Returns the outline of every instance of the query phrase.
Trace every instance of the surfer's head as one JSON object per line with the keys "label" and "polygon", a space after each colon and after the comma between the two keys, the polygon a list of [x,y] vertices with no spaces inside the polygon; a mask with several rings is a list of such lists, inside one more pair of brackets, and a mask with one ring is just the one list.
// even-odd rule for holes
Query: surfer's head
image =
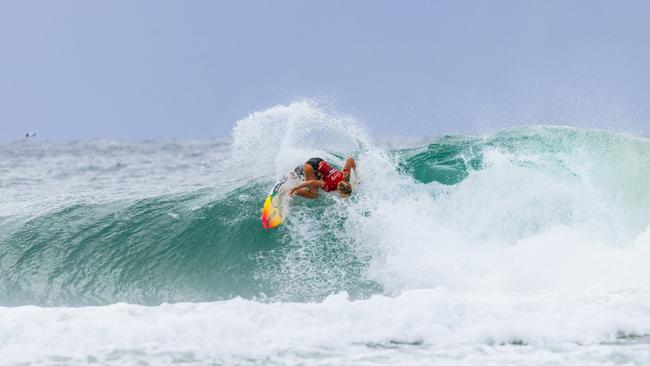
{"label": "surfer's head", "polygon": [[352,186],[350,182],[345,180],[342,181],[337,184],[337,190],[340,194],[342,197],[346,197],[350,195],[352,192]]}

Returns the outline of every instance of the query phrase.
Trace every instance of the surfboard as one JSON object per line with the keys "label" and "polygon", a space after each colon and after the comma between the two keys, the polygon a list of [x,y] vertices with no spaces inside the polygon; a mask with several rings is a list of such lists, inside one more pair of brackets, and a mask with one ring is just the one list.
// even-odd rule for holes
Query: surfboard
{"label": "surfboard", "polygon": [[283,223],[287,212],[286,208],[290,197],[287,192],[298,182],[299,178],[298,174],[295,170],[288,173],[275,184],[266,199],[262,209],[262,227],[269,229],[274,228]]}

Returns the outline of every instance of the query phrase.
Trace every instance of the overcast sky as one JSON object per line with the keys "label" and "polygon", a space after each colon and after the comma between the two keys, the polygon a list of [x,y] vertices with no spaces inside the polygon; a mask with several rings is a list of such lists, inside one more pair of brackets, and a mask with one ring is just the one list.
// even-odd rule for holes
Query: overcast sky
{"label": "overcast sky", "polygon": [[235,121],[256,110],[308,97],[326,100],[337,111],[356,117],[377,135],[432,135],[464,132],[475,133],[518,124],[562,124],[641,132],[650,130],[650,1],[189,1],[132,0],[120,1],[20,1],[0,1],[0,140],[12,140],[34,130],[44,139],[74,139],[93,138],[126,139],[227,137]]}

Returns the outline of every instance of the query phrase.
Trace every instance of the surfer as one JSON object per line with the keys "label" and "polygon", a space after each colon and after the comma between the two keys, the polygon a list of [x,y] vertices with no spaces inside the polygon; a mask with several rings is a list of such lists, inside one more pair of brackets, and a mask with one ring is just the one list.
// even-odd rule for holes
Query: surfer
{"label": "surfer", "polygon": [[319,188],[327,192],[338,191],[341,197],[348,197],[352,192],[352,186],[350,182],[350,173],[352,169],[356,171],[356,164],[354,158],[348,157],[342,171],[331,167],[328,162],[320,158],[312,158],[303,164],[302,170],[305,178],[305,182],[299,184],[290,190],[289,195],[296,194],[303,197],[314,199],[318,197]]}

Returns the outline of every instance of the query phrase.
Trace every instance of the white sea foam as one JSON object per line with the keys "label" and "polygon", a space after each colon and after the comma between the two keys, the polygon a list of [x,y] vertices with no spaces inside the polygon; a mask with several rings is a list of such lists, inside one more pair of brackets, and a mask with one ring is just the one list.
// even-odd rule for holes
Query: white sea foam
{"label": "white sea foam", "polygon": [[50,308],[28,307],[0,308],[1,339],[0,358],[5,364],[32,363],[62,363],[73,365],[93,362],[112,365],[135,364],[140,361],[158,364],[186,363],[197,364],[368,364],[378,363],[418,364],[424,361],[448,364],[469,364],[488,361],[501,364],[542,365],[550,362],[558,365],[616,363],[642,365],[650,354],[646,339],[632,337],[650,333],[650,292],[638,289],[615,293],[593,291],[576,294],[572,292],[556,292],[534,295],[499,293],[463,293],[440,288],[427,290],[407,291],[396,297],[375,296],[367,300],[349,301],[344,294],[333,295],[320,303],[262,303],[240,299],[211,303],[185,303],[152,307],[124,304],[79,308]]}

